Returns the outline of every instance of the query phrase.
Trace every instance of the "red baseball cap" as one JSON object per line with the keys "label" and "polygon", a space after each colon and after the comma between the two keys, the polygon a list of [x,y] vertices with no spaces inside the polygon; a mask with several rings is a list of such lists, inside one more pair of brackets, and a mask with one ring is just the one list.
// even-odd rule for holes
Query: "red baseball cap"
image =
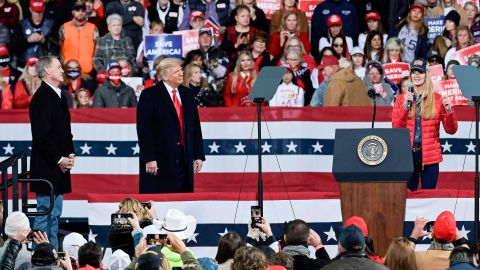
{"label": "red baseball cap", "polygon": [[267,270],[285,270],[287,269],[283,266],[279,265],[270,265],[272,266],[268,266],[268,267],[264,269]]}
{"label": "red baseball cap", "polygon": [[45,0],[30,0],[30,9],[35,12],[41,13],[45,11]]}
{"label": "red baseball cap", "polygon": [[335,14],[333,14],[329,16],[327,20],[327,26],[329,27],[337,25],[341,26],[342,24],[342,19],[339,15]]}
{"label": "red baseball cap", "polygon": [[361,217],[357,216],[353,216],[349,218],[344,222],[344,227],[349,227],[347,226],[353,225],[357,226],[361,231],[364,237],[368,236],[368,229],[365,220]]}
{"label": "red baseball cap", "polygon": [[7,47],[4,45],[0,45],[0,57],[5,56],[10,57],[9,51]]}
{"label": "red baseball cap", "polygon": [[422,13],[425,13],[426,6],[423,4],[416,1],[410,6],[410,10],[417,8],[421,9]]}
{"label": "red baseball cap", "polygon": [[205,18],[205,16],[203,12],[197,10],[192,12],[191,12],[190,16],[190,20],[192,20],[196,18],[206,19]]}
{"label": "red baseball cap", "polygon": [[374,11],[372,11],[368,12],[365,16],[365,21],[372,20],[379,21],[381,18],[380,14],[378,12]]}
{"label": "red baseball cap", "polygon": [[38,58],[34,57],[29,57],[31,58],[28,58],[25,65],[27,66],[31,66],[36,64],[38,62]]}
{"label": "red baseball cap", "polygon": [[433,228],[433,234],[436,239],[440,239],[444,240],[448,242],[452,242],[455,238],[457,230],[456,223],[456,221],[454,215],[451,211],[445,211],[441,213],[440,213],[435,222]]}
{"label": "red baseball cap", "polygon": [[323,57],[321,63],[318,68],[319,70],[323,70],[326,66],[335,65],[339,65],[339,61],[338,61],[337,57],[336,57],[332,55],[327,55]]}

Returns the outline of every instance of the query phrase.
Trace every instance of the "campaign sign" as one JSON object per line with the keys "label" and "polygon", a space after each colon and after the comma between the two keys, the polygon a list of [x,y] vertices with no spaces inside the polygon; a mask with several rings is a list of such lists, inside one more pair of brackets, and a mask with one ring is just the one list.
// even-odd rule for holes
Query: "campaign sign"
{"label": "campaign sign", "polygon": [[144,39],[145,43],[144,50],[144,54],[147,59],[153,61],[157,57],[161,55],[176,58],[182,58],[182,35],[163,34],[161,35],[145,35]]}
{"label": "campaign sign", "polygon": [[281,1],[283,0],[257,0],[256,3],[257,7],[258,7],[263,10],[267,18],[270,19],[273,13],[281,8]]}
{"label": "campaign sign", "polygon": [[307,20],[310,22],[313,15],[314,9],[317,8],[315,7],[326,0],[300,0],[299,3],[300,10],[304,11],[306,14]]}
{"label": "campaign sign", "polygon": [[449,80],[445,80],[440,82],[436,84],[435,91],[439,93],[444,97],[445,97],[451,100],[452,106],[467,105],[468,105],[468,100],[464,97],[456,80],[457,79],[451,79]]}
{"label": "campaign sign", "polygon": [[194,29],[192,30],[176,31],[172,34],[177,34],[182,36],[182,43],[183,55],[181,56],[186,57],[187,53],[191,51],[199,48],[199,41],[198,43],[199,35],[199,31],[198,29]]}
{"label": "campaign sign", "polygon": [[429,44],[433,44],[434,40],[436,37],[441,35],[444,29],[445,20],[445,16],[427,16],[423,19],[425,23],[428,28],[428,34]]}
{"label": "campaign sign", "polygon": [[473,45],[455,52],[452,58],[452,59],[456,59],[462,65],[467,65],[468,63],[468,59],[471,55],[475,54],[480,55],[480,44],[477,44]]}
{"label": "campaign sign", "polygon": [[403,77],[408,76],[409,76],[410,65],[408,63],[398,62],[396,63],[391,63],[383,64],[384,72],[385,76],[396,84],[400,83]]}
{"label": "campaign sign", "polygon": [[476,22],[478,23],[474,23],[471,27],[471,31],[475,41],[475,43],[480,43],[480,22]]}
{"label": "campaign sign", "polygon": [[437,65],[430,66],[429,71],[432,81],[433,84],[435,84],[443,80],[444,74],[443,66],[441,64],[437,64]]}

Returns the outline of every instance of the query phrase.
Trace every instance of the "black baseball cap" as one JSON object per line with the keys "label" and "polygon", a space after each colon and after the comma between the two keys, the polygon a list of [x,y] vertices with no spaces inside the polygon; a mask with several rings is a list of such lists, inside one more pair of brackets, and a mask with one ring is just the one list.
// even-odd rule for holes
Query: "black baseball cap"
{"label": "black baseball cap", "polygon": [[410,71],[418,71],[425,74],[428,69],[428,65],[429,65],[427,61],[423,59],[416,59],[418,60],[414,60],[410,65]]}

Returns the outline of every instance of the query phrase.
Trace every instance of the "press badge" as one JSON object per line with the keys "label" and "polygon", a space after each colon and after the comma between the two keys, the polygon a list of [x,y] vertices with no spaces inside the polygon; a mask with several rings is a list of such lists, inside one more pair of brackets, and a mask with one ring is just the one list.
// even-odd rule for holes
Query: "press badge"
{"label": "press badge", "polygon": [[178,17],[178,13],[176,12],[169,12],[169,17]]}

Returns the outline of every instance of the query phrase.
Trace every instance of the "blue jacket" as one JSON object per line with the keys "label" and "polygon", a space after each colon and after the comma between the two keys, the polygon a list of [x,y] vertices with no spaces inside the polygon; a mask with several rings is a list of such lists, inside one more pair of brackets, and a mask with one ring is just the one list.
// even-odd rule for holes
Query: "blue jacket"
{"label": "blue jacket", "polygon": [[357,40],[358,30],[358,25],[359,23],[357,11],[353,4],[352,4],[346,0],[334,1],[336,0],[327,0],[315,7],[311,21],[311,52],[314,57],[317,58],[318,54],[319,41],[321,37],[327,36],[328,27],[327,26],[327,18],[332,14],[337,14],[341,16],[343,25],[342,28],[345,34],[350,37],[355,41]]}
{"label": "blue jacket", "polygon": [[473,265],[472,264],[468,262],[460,261],[461,262],[456,262],[452,264],[450,268],[447,269],[450,270],[472,270],[476,269],[478,270],[478,268]]}

